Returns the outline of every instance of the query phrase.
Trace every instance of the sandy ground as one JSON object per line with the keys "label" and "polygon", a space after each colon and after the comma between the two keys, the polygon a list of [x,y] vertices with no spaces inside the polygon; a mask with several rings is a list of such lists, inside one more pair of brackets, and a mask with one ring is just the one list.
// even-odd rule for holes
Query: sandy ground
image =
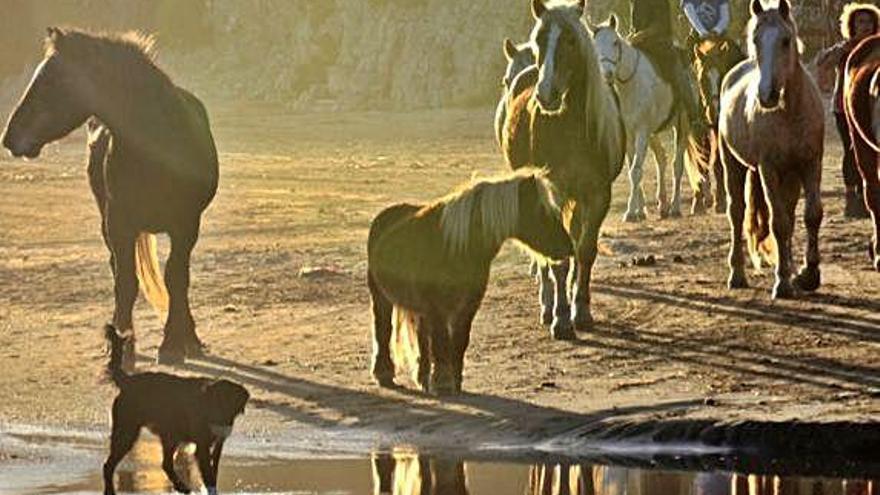
{"label": "sandy ground", "polygon": [[[369,300],[364,281],[366,236],[370,218],[389,202],[430,200],[478,173],[504,172],[505,167],[491,137],[491,109],[391,114],[387,113],[284,115],[267,108],[222,108],[209,104],[221,158],[221,187],[205,218],[195,253],[191,296],[198,330],[214,358],[187,366],[187,371],[223,375],[246,383],[255,398],[241,426],[253,438],[275,439],[281,434],[319,450],[325,442],[406,443],[469,446],[547,437],[599,419],[672,419],[877,420],[880,408],[880,275],[870,271],[866,253],[870,222],[843,219],[839,143],[829,136],[823,187],[826,217],[821,234],[824,285],[818,293],[790,301],[770,301],[771,274],[753,276],[751,290],[726,291],[727,219],[714,215],[628,224],[620,221],[628,186],[623,175],[616,184],[612,211],[603,230],[604,252],[595,271],[594,313],[598,328],[573,342],[554,342],[539,324],[536,288],[528,273],[526,257],[513,247],[505,248],[494,265],[490,288],[476,322],[466,362],[463,397],[442,401],[416,393],[415,389],[381,390],[369,381]],[[112,283],[96,211],[86,182],[83,135],[78,133],[46,149],[38,161],[27,163],[0,157],[0,425],[8,431],[22,424],[104,431],[113,388],[98,381],[105,359],[99,328],[112,314]],[[142,369],[153,368],[162,322],[142,300],[135,308]],[[650,253],[659,258],[655,267],[633,267],[627,261]],[[798,223],[797,253],[803,253],[803,223]],[[653,195],[653,171],[647,171],[647,187]]]}

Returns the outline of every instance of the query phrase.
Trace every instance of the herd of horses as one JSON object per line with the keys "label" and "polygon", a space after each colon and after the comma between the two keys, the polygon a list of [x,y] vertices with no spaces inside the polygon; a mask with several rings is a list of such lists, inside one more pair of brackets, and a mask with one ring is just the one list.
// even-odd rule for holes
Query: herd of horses
{"label": "herd of horses", "polygon": [[[747,55],[727,40],[705,40],[694,48],[695,79],[704,104],[707,132],[692,129],[672,90],[647,59],[619,33],[616,16],[595,27],[585,20],[585,1],[532,0],[533,29],[526,44],[504,43],[508,65],[496,116],[495,133],[511,173],[498,178],[477,180],[429,204],[397,204],[382,211],[371,223],[368,244],[368,284],[372,301],[373,377],[381,386],[393,386],[397,369],[408,365],[423,390],[443,395],[461,391],[463,363],[473,320],[487,288],[490,264],[504,242],[513,238],[532,252],[539,266],[541,319],[555,339],[570,339],[593,326],[590,285],[599,234],[612,198],[612,185],[627,163],[631,188],[624,220],[643,221],[646,207],[641,182],[648,148],[659,162],[657,205],[661,216],[681,216],[684,171],[695,192],[691,212],[726,211],[730,222],[729,288],[747,287],[744,247],[756,264],[766,260],[776,267],[773,297],[788,297],[820,287],[819,230],[823,215],[820,191],[824,117],[819,91],[801,62],[796,27],[788,0],[770,9],[753,0],[746,38]],[[102,219],[102,233],[109,252],[115,291],[114,327],[132,332],[132,309],[139,285],[153,305],[168,311],[158,361],[172,365],[202,354],[188,300],[190,254],[198,236],[201,215],[216,193],[218,174],[217,154],[204,105],[195,96],[174,84],[154,63],[152,38],[136,35],[101,35],[50,28],[45,56],[4,130],[3,144],[15,157],[37,158],[43,146],[88,123],[89,179]],[[847,108],[875,230],[871,248],[872,263],[880,271],[880,185],[877,174],[880,130],[880,37],[864,42],[849,60]],[[792,233],[801,189],[805,197],[806,254],[802,269],[793,278]],[[659,135],[670,130],[675,144],[672,200],[668,201],[665,178],[666,153]],[[154,235],[167,232],[172,243],[164,274],[160,274]],[[127,366],[134,366],[134,348],[125,353]]]}

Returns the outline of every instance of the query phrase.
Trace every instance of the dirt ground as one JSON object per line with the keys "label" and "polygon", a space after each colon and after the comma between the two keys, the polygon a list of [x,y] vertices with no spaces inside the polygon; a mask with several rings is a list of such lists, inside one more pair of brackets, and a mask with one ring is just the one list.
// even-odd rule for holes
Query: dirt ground
{"label": "dirt ground", "polygon": [[[842,218],[841,148],[829,129],[823,188],[826,214],[821,236],[823,286],[818,293],[789,301],[770,300],[771,273],[751,277],[752,289],[732,292],[725,289],[728,228],[723,214],[633,223],[621,222],[628,186],[624,175],[616,183],[612,210],[602,232],[603,253],[595,271],[594,314],[598,327],[573,342],[555,342],[539,324],[536,286],[529,276],[526,257],[512,246],[505,248],[494,265],[490,288],[476,322],[466,360],[463,397],[443,401],[422,395],[413,388],[381,390],[369,381],[369,299],[364,281],[366,234],[371,217],[390,202],[431,200],[473,176],[506,170],[491,134],[491,109],[395,113],[285,115],[268,108],[226,107],[208,101],[221,158],[221,187],[206,216],[195,252],[191,296],[199,333],[215,357],[186,366],[188,371],[222,375],[246,382],[255,400],[241,424],[252,437],[269,437],[286,429],[369,433],[385,442],[406,441],[467,446],[509,438],[539,439],[600,418],[670,419],[877,420],[880,407],[880,275],[870,270],[866,252],[870,222]],[[104,429],[113,388],[98,381],[105,359],[99,328],[112,314],[112,282],[84,167],[84,136],[77,132],[29,163],[0,159],[0,425],[42,425]],[[152,368],[161,334],[161,320],[142,300],[135,308],[141,369]],[[650,253],[658,258],[656,266],[635,268],[628,261]],[[803,254],[803,227],[798,222],[798,254]],[[648,170],[647,188],[653,195],[653,170]]]}

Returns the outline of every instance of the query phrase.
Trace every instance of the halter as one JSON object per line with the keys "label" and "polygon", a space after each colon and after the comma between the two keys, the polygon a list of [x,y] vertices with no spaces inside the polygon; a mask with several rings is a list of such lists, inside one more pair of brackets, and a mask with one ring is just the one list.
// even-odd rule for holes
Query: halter
{"label": "halter", "polygon": [[635,49],[636,55],[636,59],[633,65],[632,72],[628,77],[622,78],[618,76],[618,68],[623,60],[623,51],[622,44],[618,43],[616,46],[616,56],[614,60],[607,57],[602,57],[599,62],[610,62],[614,67],[614,76],[616,81],[620,84],[626,84],[630,82],[636,74],[638,69],[641,57],[641,53],[640,50]]}

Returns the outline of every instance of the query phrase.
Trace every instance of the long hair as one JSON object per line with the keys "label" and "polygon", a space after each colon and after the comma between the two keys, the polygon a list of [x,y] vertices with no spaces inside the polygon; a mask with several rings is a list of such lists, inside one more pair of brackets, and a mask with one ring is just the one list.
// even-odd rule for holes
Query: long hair
{"label": "long hair", "polygon": [[873,33],[876,34],[880,31],[880,9],[876,5],[865,3],[849,3],[844,6],[840,18],[840,31],[844,39],[849,40],[854,36],[854,25],[856,16],[860,14],[865,14],[871,16],[874,26]]}
{"label": "long hair", "polygon": [[552,212],[558,212],[559,208],[554,199],[553,187],[542,170],[527,167],[519,169],[512,174],[470,182],[437,202],[433,207],[442,207],[441,220],[441,227],[446,247],[453,253],[462,253],[473,247],[473,237],[477,226],[483,240],[493,243],[500,243],[515,234],[519,217],[519,187],[525,181],[534,180],[538,186],[542,206]]}

